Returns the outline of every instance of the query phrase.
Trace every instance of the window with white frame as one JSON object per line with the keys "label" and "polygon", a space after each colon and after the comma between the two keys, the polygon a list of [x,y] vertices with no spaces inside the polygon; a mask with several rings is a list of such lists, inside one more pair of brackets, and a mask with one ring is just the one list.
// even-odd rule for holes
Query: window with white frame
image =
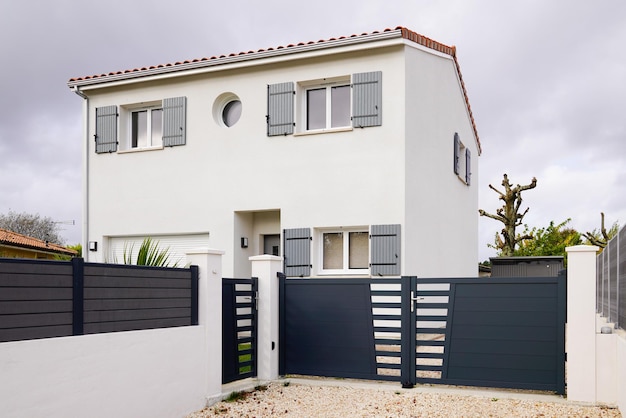
{"label": "window with white frame", "polygon": [[458,177],[462,181],[468,186],[470,185],[471,181],[471,151],[461,142],[460,137],[457,132],[454,135],[454,172]]}
{"label": "window with white frame", "polygon": [[351,125],[350,109],[351,99],[351,93],[349,84],[344,85],[331,85],[306,89],[305,119],[306,131],[347,127]]}
{"label": "window with white frame", "polygon": [[320,251],[321,263],[321,273],[335,274],[356,273],[369,273],[369,233],[367,229],[356,230],[346,230],[336,231],[332,230],[320,231],[321,245]]}
{"label": "window with white frame", "polygon": [[316,133],[355,128],[382,126],[382,71],[374,71],[314,80],[296,82],[290,81],[267,85],[267,109],[266,120],[268,136],[282,136],[296,134]]}
{"label": "window with white frame", "polygon": [[128,149],[135,149],[155,147],[161,147],[163,144],[163,109],[159,107],[147,108],[130,111],[130,127],[131,131],[128,145]]}
{"label": "window with white frame", "polygon": [[401,224],[384,224],[377,225],[336,228],[319,228],[313,235],[309,227],[283,229],[284,244],[283,248],[284,268],[284,274],[289,277],[309,277],[312,271],[316,274],[338,274],[342,275],[353,274],[362,274],[376,276],[397,276],[401,274]]}
{"label": "window with white frame", "polygon": [[[165,147],[172,147],[186,144],[186,97],[182,96],[146,103],[118,106],[112,105],[95,108],[95,152],[99,154],[117,152],[119,148],[124,151],[147,149],[161,149]],[[118,129],[120,133],[120,138],[118,142]]]}

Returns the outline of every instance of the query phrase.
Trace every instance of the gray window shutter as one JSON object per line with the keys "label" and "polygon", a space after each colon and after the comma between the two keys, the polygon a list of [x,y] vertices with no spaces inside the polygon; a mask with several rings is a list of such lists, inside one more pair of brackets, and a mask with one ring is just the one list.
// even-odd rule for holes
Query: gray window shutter
{"label": "gray window shutter", "polygon": [[268,94],[267,98],[268,108],[266,117],[267,127],[267,136],[272,136],[293,134],[294,130],[294,97],[295,93],[293,81],[283,83],[268,85]]}
{"label": "gray window shutter", "polygon": [[401,274],[401,225],[397,224],[391,225],[372,225],[371,228],[370,257],[371,261],[370,266],[372,276],[381,276],[390,275],[397,276]]}
{"label": "gray window shutter", "polygon": [[471,154],[469,149],[467,147],[465,154],[466,163],[465,168],[465,177],[466,183],[469,187],[470,183],[471,177]]}
{"label": "gray window shutter", "polygon": [[359,73],[352,75],[353,98],[352,127],[363,127],[378,126],[382,125],[382,71],[376,71],[378,72]]}
{"label": "gray window shutter", "polygon": [[311,267],[310,254],[311,237],[310,228],[299,228],[295,229],[284,229],[284,274],[289,277],[301,277],[310,276]]}
{"label": "gray window shutter", "polygon": [[454,133],[454,159],[453,163],[454,165],[454,173],[458,175],[460,174],[460,139],[458,133]]}
{"label": "gray window shutter", "polygon": [[175,98],[168,98],[163,100],[163,145],[171,147],[172,146],[185,145],[186,141],[186,97],[177,97]]}
{"label": "gray window shutter", "polygon": [[116,152],[118,143],[117,138],[117,119],[118,115],[117,110],[117,106],[114,105],[108,106],[96,108],[96,122],[95,145],[95,153],[105,153]]}

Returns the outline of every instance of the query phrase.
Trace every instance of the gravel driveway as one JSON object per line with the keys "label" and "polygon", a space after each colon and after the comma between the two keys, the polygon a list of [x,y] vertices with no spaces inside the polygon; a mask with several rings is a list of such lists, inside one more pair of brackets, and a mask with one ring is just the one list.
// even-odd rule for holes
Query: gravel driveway
{"label": "gravel driveway", "polygon": [[190,415],[186,418],[217,417],[403,417],[621,417],[619,410],[614,408],[585,406],[569,403],[559,396],[540,393],[430,386],[419,386],[413,389],[402,389],[398,383],[356,381],[331,379],[303,379],[295,378],[271,383],[246,394],[242,399],[229,402],[223,401]]}

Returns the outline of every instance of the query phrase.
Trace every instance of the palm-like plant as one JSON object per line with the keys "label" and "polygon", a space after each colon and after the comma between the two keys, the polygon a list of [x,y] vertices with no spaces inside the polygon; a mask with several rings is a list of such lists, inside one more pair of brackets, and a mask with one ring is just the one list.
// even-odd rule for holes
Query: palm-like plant
{"label": "palm-like plant", "polygon": [[124,264],[130,265],[131,264],[147,266],[164,267],[178,267],[178,260],[172,264],[170,257],[170,251],[169,247],[164,249],[159,248],[159,242],[147,237],[142,242],[138,252],[136,260],[135,261],[133,255],[134,243],[129,246],[125,243],[123,255]]}

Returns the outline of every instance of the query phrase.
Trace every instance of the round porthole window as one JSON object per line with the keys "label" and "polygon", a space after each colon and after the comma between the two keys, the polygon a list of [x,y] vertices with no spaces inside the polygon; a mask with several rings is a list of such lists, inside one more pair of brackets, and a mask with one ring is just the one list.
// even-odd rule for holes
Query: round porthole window
{"label": "round porthole window", "polygon": [[230,127],[236,124],[240,119],[242,112],[242,103],[237,95],[230,93],[223,93],[215,100],[213,107],[213,115],[216,122],[221,126]]}
{"label": "round porthole window", "polygon": [[222,119],[224,124],[228,127],[233,126],[239,119],[241,115],[242,107],[241,101],[237,100],[234,100],[227,103],[224,107],[222,114]]}

